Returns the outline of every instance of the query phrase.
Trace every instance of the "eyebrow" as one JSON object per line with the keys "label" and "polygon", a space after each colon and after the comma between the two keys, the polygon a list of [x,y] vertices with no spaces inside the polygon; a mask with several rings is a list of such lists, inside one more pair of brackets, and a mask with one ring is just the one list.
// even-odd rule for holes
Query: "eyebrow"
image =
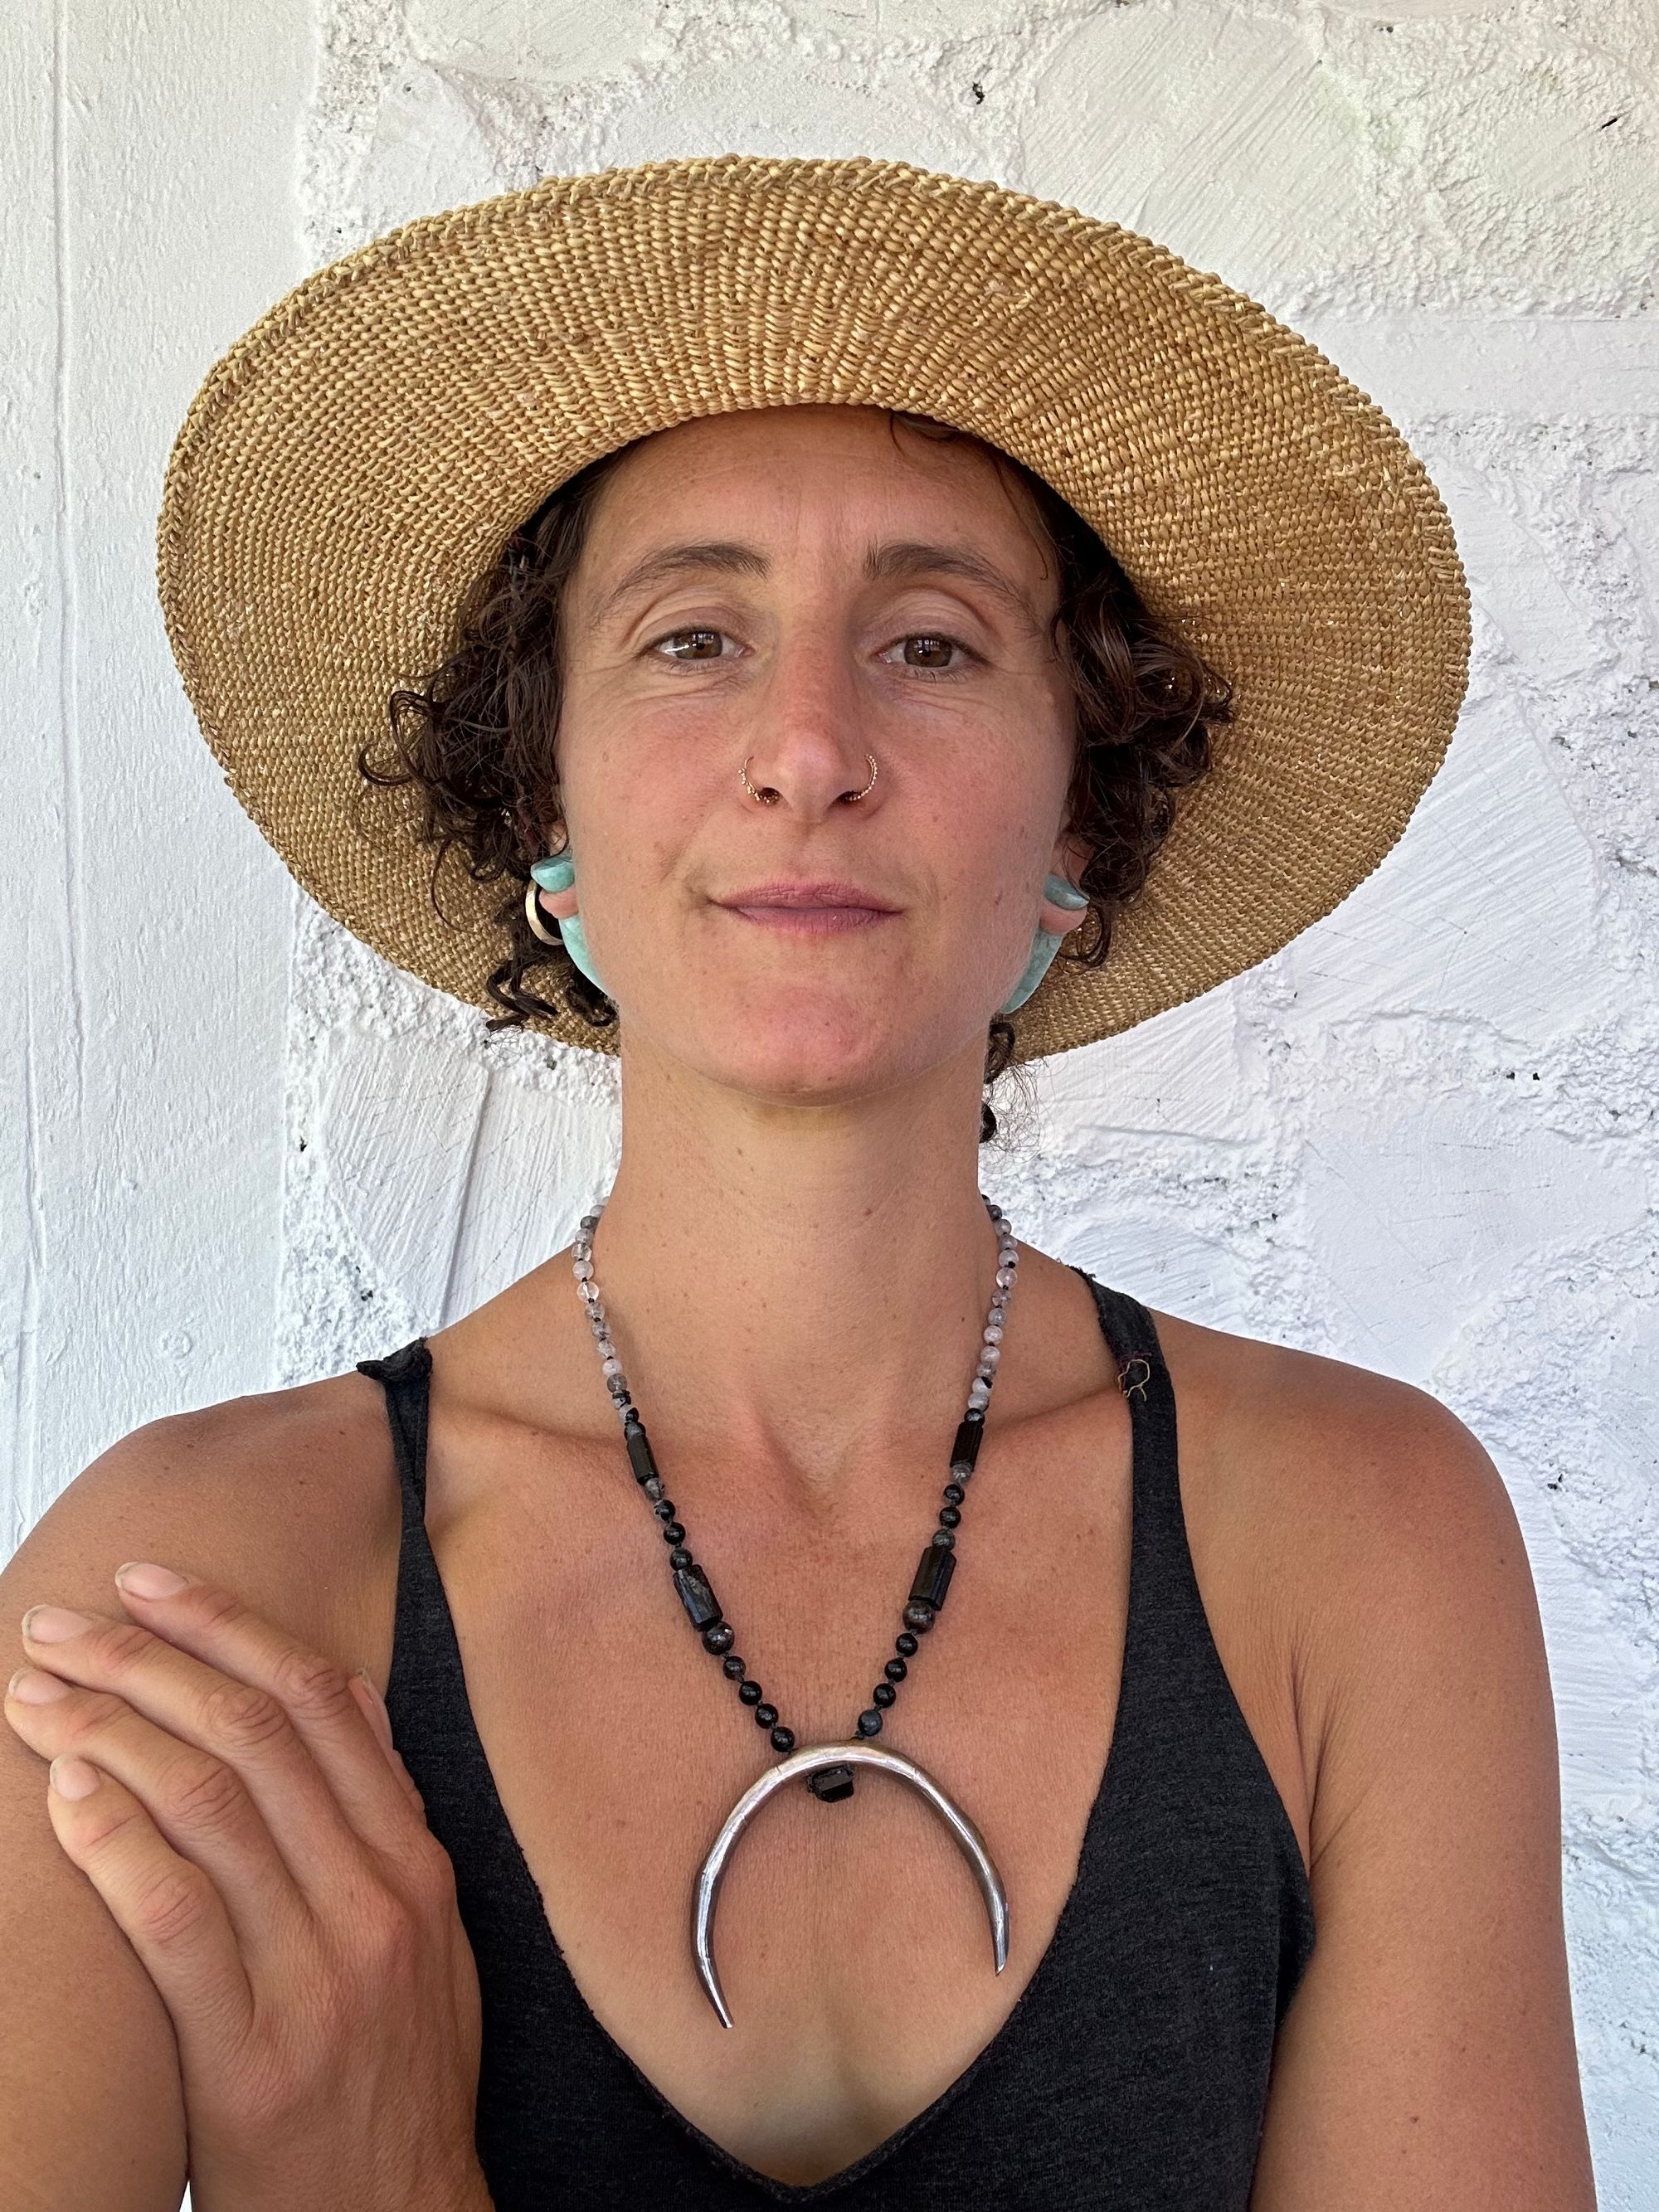
{"label": "eyebrow", "polygon": [[[870,582],[931,574],[956,575],[977,584],[1019,622],[1036,629],[1039,619],[1027,596],[986,557],[967,546],[915,540],[895,540],[868,547],[862,571]],[[597,629],[629,600],[674,574],[707,571],[765,577],[770,571],[770,562],[760,549],[731,541],[675,543],[653,550],[628,570],[595,610],[589,626]]]}

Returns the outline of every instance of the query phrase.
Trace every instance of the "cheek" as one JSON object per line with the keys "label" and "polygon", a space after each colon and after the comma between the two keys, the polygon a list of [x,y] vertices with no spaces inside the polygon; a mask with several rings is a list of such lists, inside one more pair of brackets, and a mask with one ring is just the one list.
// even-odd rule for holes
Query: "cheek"
{"label": "cheek", "polygon": [[939,858],[938,873],[954,905],[970,927],[994,939],[1006,939],[1010,930],[1020,927],[1047,871],[1058,821],[1050,819],[1047,795],[1027,751],[1012,761],[1004,749],[995,769],[958,781],[927,834]]}

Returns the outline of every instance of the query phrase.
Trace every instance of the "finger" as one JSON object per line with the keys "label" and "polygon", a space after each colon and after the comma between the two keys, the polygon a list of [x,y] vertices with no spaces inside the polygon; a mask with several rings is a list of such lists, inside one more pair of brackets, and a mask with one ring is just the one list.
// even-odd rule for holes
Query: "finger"
{"label": "finger", "polygon": [[405,1777],[392,1747],[389,1723],[384,1743],[368,1722],[345,1671],[243,1604],[232,1592],[149,1563],[129,1563],[116,1572],[117,1589],[132,1617],[172,1646],[265,1692],[282,1705],[354,1830],[366,1840],[392,1849],[409,1836],[410,1808]]}
{"label": "finger", "polygon": [[19,1738],[45,1760],[76,1756],[120,1783],[142,1804],[169,1845],[206,1873],[221,1896],[240,1949],[252,1966],[292,1942],[310,1917],[304,1900],[235,1769],[159,1729],[110,1692],[81,1691],[46,1671],[24,1668],[13,1675],[6,1692],[5,1717]]}
{"label": "finger", "polygon": [[349,1686],[396,1775],[424,1820],[424,1802],[394,1745],[389,1714],[383,1698],[365,1668],[359,1667],[349,1679]]}
{"label": "finger", "polygon": [[[34,1664],[86,1689],[112,1692],[143,1717],[237,1770],[276,1848],[313,1908],[321,1911],[362,1856],[362,1842],[283,1703],[271,1691],[195,1659],[132,1620],[100,1619],[39,1605],[23,1619],[25,1648]],[[410,1811],[341,1676],[340,1699],[362,1740],[362,1760],[406,1820]]]}
{"label": "finger", "polygon": [[207,1874],[172,1850],[138,1800],[119,1783],[76,1755],[54,1761],[47,1795],[49,1818],[65,1856],[87,1876],[143,1965],[173,2021],[183,2057],[210,2037],[216,2047],[247,2032],[253,2014],[250,1985],[224,1905]]}

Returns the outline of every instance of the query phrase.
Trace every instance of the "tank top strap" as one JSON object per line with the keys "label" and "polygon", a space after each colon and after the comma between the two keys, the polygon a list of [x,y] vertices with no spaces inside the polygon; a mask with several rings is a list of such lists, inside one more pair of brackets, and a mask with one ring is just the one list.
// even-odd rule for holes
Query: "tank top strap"
{"label": "tank top strap", "polygon": [[436,1735],[451,1755],[466,1751],[468,1710],[459,1643],[425,1522],[426,1466],[432,1357],[424,1340],[417,1340],[385,1358],[359,1362],[357,1370],[382,1384],[402,1504],[402,1523],[395,1602],[392,1657],[386,1700],[401,1752],[408,1736]]}
{"label": "tank top strap", "polygon": [[424,1340],[418,1339],[384,1358],[360,1361],[356,1370],[383,1384],[397,1472],[405,1508],[405,1533],[410,1507],[423,1520],[427,1425],[431,1356]]}
{"label": "tank top strap", "polygon": [[521,1959],[544,1925],[540,1897],[501,1803],[472,1714],[460,1645],[424,1520],[431,1355],[423,1339],[384,1358],[360,1363],[358,1371],[382,1383],[402,1500],[402,1529],[396,1589],[392,1656],[385,1698],[394,1743],[420,1793],[428,1824],[453,1865],[460,1916],[481,1966],[484,2062],[477,2105],[480,2140],[501,2132],[500,2109],[514,2097],[513,2068],[501,2058],[501,2046],[522,2044],[525,2030],[514,2022],[515,2000],[501,1989],[502,1960]]}
{"label": "tank top strap", "polygon": [[1201,1679],[1221,1672],[1192,1558],[1181,1492],[1176,1396],[1155,1324],[1148,1309],[1127,1292],[1103,1285],[1081,1268],[1073,1267],[1093,1294],[1100,1324],[1117,1368],[1118,1385],[1131,1411],[1133,1443],[1132,1565],[1124,1675],[1138,1690],[1156,1685],[1156,1701],[1189,1692]]}

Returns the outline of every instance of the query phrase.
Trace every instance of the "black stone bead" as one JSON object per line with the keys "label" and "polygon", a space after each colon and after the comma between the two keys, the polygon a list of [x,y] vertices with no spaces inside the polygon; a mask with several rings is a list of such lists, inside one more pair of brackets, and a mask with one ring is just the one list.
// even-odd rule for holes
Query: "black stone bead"
{"label": "black stone bead", "polygon": [[675,1586],[693,1626],[701,1632],[713,1628],[721,1619],[720,1607],[701,1568],[693,1564],[676,1571],[674,1577]]}
{"label": "black stone bead", "polygon": [[675,1508],[672,1500],[659,1496],[653,1508],[655,1516],[665,1522],[672,1520],[675,1516]]}
{"label": "black stone bead", "polygon": [[945,1486],[943,1495],[948,1502],[956,1506],[959,1507],[964,1500],[966,1492],[962,1486],[955,1482],[951,1482]]}
{"label": "black stone bead", "polygon": [[891,1681],[884,1681],[875,1686],[872,1694],[876,1706],[882,1708],[890,1707],[896,1699],[896,1692]]}
{"label": "black stone bead", "polygon": [[[921,1558],[908,1596],[928,1609],[930,1622],[933,1613],[942,1607],[956,1563],[948,1531],[939,1531]],[[907,1610],[905,1617],[907,1625],[915,1626]]]}
{"label": "black stone bead", "polygon": [[751,1706],[758,1703],[763,1694],[762,1686],[757,1680],[751,1678],[744,1680],[739,1686],[738,1693],[740,1698],[744,1704]]}
{"label": "black stone bead", "polygon": [[970,1472],[974,1468],[983,1432],[982,1416],[976,1421],[971,1414],[963,1420],[958,1428],[951,1454],[951,1463],[953,1474],[961,1465]]}
{"label": "black stone bead", "polygon": [[755,1706],[754,1717],[757,1725],[769,1729],[776,1725],[779,1716],[777,1708],[767,1702],[763,1701]]}
{"label": "black stone bead", "polygon": [[647,1497],[654,1503],[663,1498],[664,1486],[659,1477],[653,1476],[641,1486]]}
{"label": "black stone bead", "polygon": [[902,1632],[896,1638],[896,1650],[906,1657],[914,1656],[919,1648],[917,1638],[907,1632]]}
{"label": "black stone bead", "polygon": [[670,1553],[670,1563],[672,1567],[677,1569],[690,1566],[694,1564],[693,1555],[689,1549],[679,1547]]}
{"label": "black stone bead", "polygon": [[702,1639],[705,1649],[716,1656],[729,1650],[734,1640],[734,1632],[728,1624],[722,1622],[704,1631]]}
{"label": "black stone bead", "polygon": [[671,1521],[665,1527],[662,1532],[665,1540],[672,1546],[678,1547],[684,1543],[686,1532],[684,1525],[676,1521]]}
{"label": "black stone bead", "polygon": [[885,1662],[884,1672],[890,1681],[898,1682],[907,1678],[908,1667],[902,1658],[895,1658]]}
{"label": "black stone bead", "polygon": [[817,1770],[807,1778],[806,1788],[823,1802],[842,1802],[851,1797],[854,1790],[854,1770],[850,1765],[836,1765]]}
{"label": "black stone bead", "polygon": [[722,1671],[727,1678],[736,1680],[743,1680],[745,1670],[745,1661],[739,1656],[734,1654],[726,1657],[722,1662]]}
{"label": "black stone bead", "polygon": [[947,1504],[939,1509],[939,1519],[944,1528],[953,1529],[960,1525],[962,1516],[959,1509],[952,1504]]}
{"label": "black stone bead", "polygon": [[860,1714],[857,1725],[860,1736],[872,1738],[880,1733],[883,1724],[882,1712],[873,1707]]}
{"label": "black stone bead", "polygon": [[795,1744],[794,1733],[787,1726],[778,1725],[771,1729],[769,1740],[773,1748],[786,1755],[793,1751]]}
{"label": "black stone bead", "polygon": [[955,1540],[953,1532],[948,1525],[935,1531],[931,1540],[932,1547],[941,1550],[953,1549]]}
{"label": "black stone bead", "polygon": [[643,1425],[635,1417],[624,1423],[624,1437],[636,1480],[641,1484],[657,1476],[657,1470]]}
{"label": "black stone bead", "polygon": [[924,1603],[913,1601],[906,1606],[902,1617],[909,1629],[925,1632],[933,1626],[934,1616],[932,1608]]}

